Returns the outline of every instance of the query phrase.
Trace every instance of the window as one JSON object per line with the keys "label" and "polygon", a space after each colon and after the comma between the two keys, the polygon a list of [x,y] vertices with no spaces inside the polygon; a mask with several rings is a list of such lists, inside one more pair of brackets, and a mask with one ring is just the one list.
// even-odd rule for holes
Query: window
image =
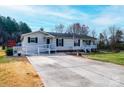
{"label": "window", "polygon": [[74,46],[80,46],[80,39],[75,39],[74,42]]}
{"label": "window", "polygon": [[83,43],[84,41],[86,45],[90,45],[91,44],[91,40],[83,40]]}
{"label": "window", "polygon": [[37,37],[33,37],[32,39],[32,37],[28,37],[28,43],[37,43],[37,39],[38,41]]}
{"label": "window", "polygon": [[97,43],[94,41],[92,41],[93,45],[95,45]]}
{"label": "window", "polygon": [[63,46],[63,39],[56,39],[56,46]]}
{"label": "window", "polygon": [[87,45],[90,45],[91,44],[91,40],[89,40],[88,42],[87,40]]}

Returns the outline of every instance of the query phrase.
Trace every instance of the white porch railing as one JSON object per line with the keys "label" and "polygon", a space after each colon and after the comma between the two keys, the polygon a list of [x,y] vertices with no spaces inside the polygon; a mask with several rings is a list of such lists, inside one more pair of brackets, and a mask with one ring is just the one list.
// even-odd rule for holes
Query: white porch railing
{"label": "white porch railing", "polygon": [[97,48],[97,45],[82,45],[82,48],[89,48],[87,49],[92,48]]}
{"label": "white porch railing", "polygon": [[[51,50],[56,51],[58,49],[55,45],[51,44],[45,44],[41,45],[32,45],[28,46],[30,45],[22,46],[17,46],[13,47],[13,53],[16,57],[20,52],[22,55],[39,55],[40,53],[47,52],[50,54],[50,51],[53,51]],[[63,49],[67,50],[70,49],[82,49],[86,51],[88,49],[90,52],[92,48],[93,49],[96,49],[97,47],[97,45],[83,45],[79,47],[70,48],[65,46]]]}
{"label": "white porch railing", "polygon": [[40,54],[42,52],[48,52],[50,55],[50,51],[55,48],[54,47],[54,46],[50,44],[45,44],[43,45],[32,45],[28,46],[30,45],[24,46],[17,46],[13,47],[13,53],[14,55],[18,55],[20,53],[24,55],[29,55],[36,54]]}
{"label": "white porch railing", "polygon": [[82,48],[86,53],[87,51],[87,50],[91,52],[91,49],[97,49],[97,45],[83,45]]}

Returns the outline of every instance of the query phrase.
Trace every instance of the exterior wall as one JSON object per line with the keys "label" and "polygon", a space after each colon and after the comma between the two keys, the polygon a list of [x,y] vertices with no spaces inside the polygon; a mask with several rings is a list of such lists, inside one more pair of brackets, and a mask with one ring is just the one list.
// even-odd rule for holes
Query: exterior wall
{"label": "exterior wall", "polygon": [[53,42],[54,47],[55,45],[56,50],[64,50],[73,49],[74,45],[73,39],[64,39],[64,40],[63,44],[64,42],[63,46],[56,46],[56,39],[54,37]]}
{"label": "exterior wall", "polygon": [[[24,36],[23,40],[22,41],[22,46],[26,46],[35,45],[40,45],[45,44],[44,37],[46,35],[39,33],[35,33],[33,34],[32,34]],[[38,43],[28,43],[28,37],[33,37],[31,38],[36,37],[38,38]]]}
{"label": "exterior wall", "polygon": [[[74,46],[74,42],[73,39],[70,39],[64,38],[64,46],[56,46],[56,38],[54,38],[52,44],[53,46],[54,44],[55,49],[58,50],[69,50],[76,49],[80,49],[84,48],[86,44],[83,42],[83,39],[80,39],[80,46]],[[86,40],[86,39],[85,38],[85,40]],[[92,43],[91,42],[91,44],[92,44]]]}
{"label": "exterior wall", "polygon": [[[38,51],[43,52],[44,51],[48,51],[48,49],[46,48],[44,48],[41,46],[46,44],[46,40],[45,37],[44,39],[45,35],[41,33],[32,33],[34,34],[25,35],[22,41],[22,48],[23,46],[26,47],[26,50],[23,51],[26,52],[30,54],[30,52],[33,53],[31,52],[35,53],[38,53]],[[83,50],[88,49],[95,48],[95,47],[88,45],[85,44],[81,38],[80,41],[80,46],[74,46],[74,42],[72,38],[71,39],[67,38],[63,38],[64,40],[63,45],[65,46],[56,46],[56,38],[54,37],[52,37],[50,38],[51,50],[55,51],[53,50],[73,50],[74,48],[74,50],[78,49],[76,50],[81,49],[85,49]],[[28,37],[32,37],[33,38],[37,37],[38,38],[38,42],[36,43],[28,43]],[[90,44],[93,45],[93,43]],[[39,51],[38,49],[39,47]]]}
{"label": "exterior wall", "polygon": [[[37,55],[41,53],[42,51],[42,53],[46,52],[50,54],[50,51],[54,51],[59,50],[57,51],[61,50],[59,51],[64,50],[74,50],[72,49],[76,50],[80,50],[83,49],[86,53],[88,49],[88,51],[91,51],[91,49],[95,49],[97,48],[97,44],[93,45],[93,43],[90,44],[92,45],[86,45],[85,41],[84,43],[82,38],[81,40],[80,38],[80,46],[74,46],[74,42],[72,38],[71,39],[67,38],[62,38],[64,39],[63,44],[63,46],[56,46],[56,38],[54,37],[48,36],[49,39],[50,37],[50,45],[47,45],[46,42],[47,37],[42,33],[37,32],[39,33],[34,33],[26,35],[24,37],[22,41],[22,46],[19,46],[13,47],[13,51],[14,55],[18,55],[16,54],[21,53],[23,55],[35,55],[35,54]],[[38,42],[36,43],[28,43],[28,37],[35,38],[37,37],[38,38]],[[84,40],[91,40],[91,42],[95,41],[96,43],[96,40],[86,39]],[[60,39],[62,39],[61,37]]]}
{"label": "exterior wall", "polygon": [[[74,50],[72,49],[77,50],[81,50],[83,49],[86,53],[87,51],[91,52],[91,49],[95,49],[97,48],[97,44],[96,40],[88,39],[80,39],[80,46],[74,46],[74,42],[72,38],[71,39],[67,38],[62,38],[64,39],[63,43],[64,43],[63,45],[65,46],[56,46],[56,37],[50,36],[52,35],[48,36],[47,34],[47,37],[44,33],[38,32],[37,33],[33,33],[25,35],[24,36],[23,40],[22,41],[22,46],[17,46],[13,47],[13,54],[16,55],[19,53],[21,53],[23,55],[35,55],[35,54],[37,55],[41,53],[42,51],[42,53],[46,53],[46,52],[50,54],[50,50],[51,51],[61,50],[59,51],[64,50]],[[37,37],[38,39],[37,43],[28,43],[28,37],[35,38]],[[94,46],[92,42],[90,45],[88,45],[84,42],[82,41],[84,40],[91,40],[91,42],[95,41],[96,44]],[[49,38],[50,40],[50,45],[46,44],[48,42],[46,42],[47,40],[45,39]],[[61,37],[60,39],[62,39]]]}
{"label": "exterior wall", "polygon": [[[29,54],[33,54],[31,53],[37,54],[38,52],[38,47],[37,46],[41,45],[41,46],[45,44],[46,42],[44,38],[45,35],[41,33],[32,33],[34,34],[25,35],[22,41],[22,47],[24,47],[23,50],[24,53]],[[28,43],[28,37],[33,38],[37,37],[38,39],[37,43],[30,43],[32,42]],[[41,51],[45,51],[45,49],[41,49]]]}
{"label": "exterior wall", "polygon": [[[22,46],[32,46],[33,48],[33,44],[35,47],[37,45],[41,45],[41,46],[45,44],[46,44],[46,40],[44,39],[45,35],[40,33],[35,33],[33,34],[32,34],[24,36],[24,38],[22,42]],[[56,46],[56,38],[51,38],[50,41],[51,44],[53,49],[60,50],[66,50],[70,49],[68,50],[75,49],[82,49],[82,46],[83,48],[86,44],[82,41],[84,40],[80,39],[80,46],[74,46],[74,42],[73,39],[63,38],[64,40],[63,44],[64,42],[64,46]],[[38,43],[28,43],[28,37],[37,37],[38,39]],[[93,45],[92,42],[91,45]]]}

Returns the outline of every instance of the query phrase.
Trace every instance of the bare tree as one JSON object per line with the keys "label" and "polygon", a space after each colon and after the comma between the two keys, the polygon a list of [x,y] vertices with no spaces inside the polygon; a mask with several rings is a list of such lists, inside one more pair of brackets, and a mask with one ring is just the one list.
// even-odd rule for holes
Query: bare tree
{"label": "bare tree", "polygon": [[80,34],[81,30],[81,26],[80,23],[76,23],[72,25],[73,28],[73,32],[76,34]]}
{"label": "bare tree", "polygon": [[121,41],[123,33],[120,29],[120,28],[115,26],[111,26],[110,28],[109,26],[109,31],[111,36],[110,37],[110,45],[112,50],[113,50],[117,49],[115,48],[118,47],[119,43],[119,41]]}
{"label": "bare tree", "polygon": [[66,33],[68,33],[72,35],[73,35],[73,39],[74,41],[76,37],[77,39],[76,34],[79,34],[79,30],[80,24],[76,23],[77,24],[69,25],[67,28]]}
{"label": "bare tree", "polygon": [[60,25],[56,25],[55,28],[56,33],[63,33],[64,31],[64,25],[62,24],[58,24]]}
{"label": "bare tree", "polygon": [[66,32],[67,33],[76,34],[80,34],[81,28],[80,24],[79,23],[75,23],[73,24],[68,26]]}
{"label": "bare tree", "polygon": [[98,45],[99,49],[104,49],[105,46],[104,37],[103,33],[100,33],[99,36],[99,44]]}
{"label": "bare tree", "polygon": [[96,36],[96,31],[94,30],[92,30],[91,35],[92,37],[96,38],[97,34]]}
{"label": "bare tree", "polygon": [[81,28],[81,34],[86,35],[89,33],[89,27],[85,25],[82,25]]}
{"label": "bare tree", "polygon": [[69,33],[78,34],[83,35],[87,35],[89,31],[89,27],[85,25],[82,25],[81,27],[80,23],[75,23],[71,25],[70,24],[66,32]]}
{"label": "bare tree", "polygon": [[67,28],[65,33],[73,33],[73,29],[72,25],[69,25]]}
{"label": "bare tree", "polygon": [[106,29],[105,31],[104,29],[103,33],[105,44],[107,47],[109,44],[108,37]]}
{"label": "bare tree", "polygon": [[110,28],[109,26],[109,31],[111,36],[110,37],[110,45],[112,50],[115,50],[116,40],[116,32],[117,28],[115,26],[111,26]]}
{"label": "bare tree", "polygon": [[116,42],[118,43],[122,42],[123,36],[122,37],[123,33],[121,30],[117,30],[116,33]]}

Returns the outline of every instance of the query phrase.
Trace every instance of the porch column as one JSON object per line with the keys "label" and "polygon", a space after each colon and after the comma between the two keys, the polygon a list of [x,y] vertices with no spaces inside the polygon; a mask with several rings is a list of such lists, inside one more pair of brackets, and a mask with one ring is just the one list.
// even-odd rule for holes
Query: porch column
{"label": "porch column", "polygon": [[27,47],[25,47],[26,49],[26,56],[27,54]]}
{"label": "porch column", "polygon": [[15,51],[15,47],[13,47],[13,57],[15,55],[14,52]]}
{"label": "porch column", "polygon": [[39,46],[38,48],[38,55],[40,55]]}
{"label": "porch column", "polygon": [[49,47],[48,52],[50,55],[50,49]]}

